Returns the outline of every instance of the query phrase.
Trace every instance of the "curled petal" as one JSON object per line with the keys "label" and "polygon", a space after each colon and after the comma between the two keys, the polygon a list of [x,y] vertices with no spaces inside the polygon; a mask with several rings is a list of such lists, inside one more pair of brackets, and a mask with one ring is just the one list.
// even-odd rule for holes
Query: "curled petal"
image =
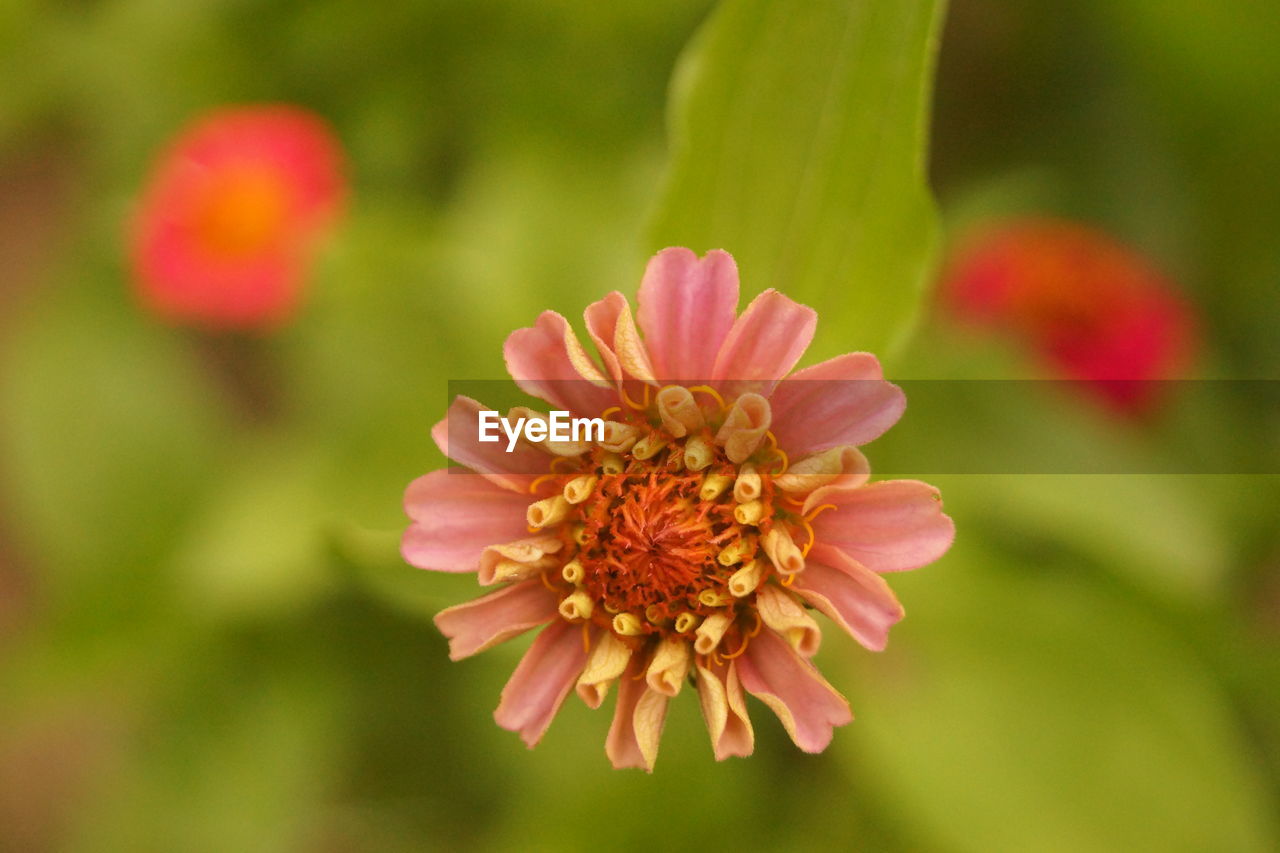
{"label": "curled petal", "polygon": [[800,749],[812,753],[820,752],[830,743],[834,727],[851,722],[852,715],[845,699],[827,683],[810,663],[798,655],[786,641],[766,628],[751,641],[747,651],[737,662],[743,687],[770,707],[779,718],[792,739]]}
{"label": "curled petal", "polygon": [[769,402],[763,397],[754,393],[744,393],[736,399],[715,437],[716,442],[724,447],[727,458],[736,463],[742,463],[759,448],[771,423],[771,412]]}
{"label": "curled petal", "polygon": [[675,438],[681,438],[691,432],[701,429],[705,424],[705,419],[701,410],[690,391],[681,386],[669,386],[660,390],[655,397],[656,408],[666,430]]}
{"label": "curled petal", "polygon": [[643,332],[655,374],[661,382],[684,380],[706,382],[711,378],[717,355],[734,324],[738,298],[738,272],[732,257],[723,251],[713,250],[700,260],[692,251],[682,248],[667,248],[655,255],[647,266],[638,296],[638,322]]}
{"label": "curled petal", "polygon": [[616,769],[635,767],[651,772],[655,763],[669,699],[667,695],[653,691],[639,676],[641,672],[638,662],[634,661],[620,681],[614,718],[606,739],[606,753]]}
{"label": "curled petal", "polygon": [[566,319],[554,311],[545,311],[534,326],[516,330],[508,338],[504,346],[504,356],[508,371],[521,389],[550,403],[558,408],[582,415],[594,415],[618,401],[616,393],[582,346]]}
{"label": "curled petal", "polygon": [[[572,458],[586,453],[591,447],[590,442],[576,441],[554,441],[549,438],[551,434],[551,419],[548,414],[523,406],[516,406],[509,410],[507,417],[510,422],[515,423],[522,419],[528,422],[540,422],[547,425],[543,431],[548,438],[533,440],[522,434],[520,441],[528,443],[552,455]],[[503,440],[505,446],[507,439],[504,433]]]}
{"label": "curled petal", "polygon": [[419,568],[453,572],[476,571],[484,547],[494,543],[525,534],[524,516],[527,498],[505,489],[479,476],[456,471],[440,470],[415,479],[406,489],[404,500],[405,511],[413,521],[402,539],[401,551],[405,561]]}
{"label": "curled petal", "polygon": [[654,382],[653,370],[648,353],[635,326],[627,300],[621,293],[614,291],[603,299],[589,306],[583,314],[588,331],[609,373],[617,384],[631,377],[646,382]]}
{"label": "curled petal", "polygon": [[880,436],[900,418],[906,406],[905,396],[900,388],[884,380],[881,367],[876,357],[868,353],[849,353],[801,370],[781,382],[769,399],[774,409],[774,432],[780,444],[794,454],[812,453],[839,445],[862,445]]}
{"label": "curled petal", "polygon": [[[518,442],[511,452],[506,452],[506,441],[503,437],[493,442],[480,442],[480,412],[489,410],[474,399],[458,395],[451,405],[444,419],[432,427],[432,437],[443,453],[457,463],[512,491],[524,493],[533,478],[546,472],[548,468],[548,456],[526,442]],[[450,476],[460,481],[470,477],[456,471]]]}
{"label": "curled petal", "polygon": [[804,571],[798,575],[791,589],[817,609],[837,623],[866,648],[876,651],[885,649],[890,628],[904,617],[904,611],[890,587],[881,576],[853,560],[836,548],[818,545],[811,552]]}
{"label": "curled petal", "polygon": [[[780,588],[770,584],[762,587],[757,591],[756,602],[758,611],[765,625],[787,640],[794,649],[806,658],[812,657],[818,651],[821,639],[819,626],[797,601]],[[807,569],[798,576],[802,577],[807,573]]]}
{"label": "curled petal", "polygon": [[916,480],[891,480],[856,486],[833,485],[815,491],[806,502],[805,512],[820,504],[833,504],[836,508],[818,515],[813,524],[817,541],[839,549],[854,560],[876,572],[898,571],[917,568],[938,559],[951,546],[955,531],[953,521],[942,512],[942,502],[937,488]]}
{"label": "curled petal", "polygon": [[455,661],[483,651],[541,624],[548,622],[556,615],[557,597],[538,580],[530,580],[503,588],[478,599],[446,609],[437,614],[434,621],[439,629],[450,640],[450,658]]}
{"label": "curled petal", "polygon": [[533,642],[502,691],[500,703],[493,716],[499,726],[519,733],[526,745],[532,748],[540,740],[584,666],[587,658],[579,626],[562,621],[553,621]]}
{"label": "curled petal", "polygon": [[707,726],[716,760],[720,761],[732,756],[748,757],[754,749],[754,735],[736,668],[736,661],[716,664],[709,660],[706,665],[698,664],[696,670],[700,703],[703,716]]}
{"label": "curled petal", "polygon": [[777,382],[787,375],[806,350],[815,330],[817,315],[813,310],[792,300],[773,289],[768,289],[755,298],[735,323],[717,356],[711,378],[729,392],[749,388],[767,396]]}
{"label": "curled petal", "polygon": [[646,682],[651,689],[670,697],[677,695],[688,673],[692,657],[690,644],[684,639],[677,636],[668,636],[660,642],[646,671]]}
{"label": "curled petal", "polygon": [[555,536],[534,536],[485,547],[480,556],[478,571],[478,582],[484,586],[531,577],[555,563],[548,555],[559,553],[564,543]]}
{"label": "curled petal", "polygon": [[773,480],[777,487],[793,494],[807,494],[842,477],[845,483],[861,485],[869,478],[870,469],[869,462],[863,454],[852,446],[838,446],[800,460],[790,466],[784,474]]}
{"label": "curled petal", "polygon": [[790,533],[782,526],[776,525],[760,539],[760,544],[767,556],[779,572],[785,575],[792,575],[803,570],[805,566],[803,551],[795,543]]}
{"label": "curled petal", "polygon": [[586,666],[578,679],[576,689],[579,696],[588,707],[595,709],[601,705],[610,687],[625,671],[632,657],[631,649],[612,632],[606,631],[601,634],[598,642],[592,647]]}

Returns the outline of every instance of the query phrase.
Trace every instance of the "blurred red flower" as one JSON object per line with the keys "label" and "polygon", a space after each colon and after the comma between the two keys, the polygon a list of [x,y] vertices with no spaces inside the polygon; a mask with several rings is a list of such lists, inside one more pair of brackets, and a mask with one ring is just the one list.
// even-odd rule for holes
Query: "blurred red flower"
{"label": "blurred red flower", "polygon": [[159,160],[144,191],[130,237],[131,261],[139,296],[147,307],[168,320],[213,328],[272,328],[289,319],[297,308],[317,243],[336,219],[345,197],[341,147],[324,120],[301,108],[284,104],[219,109],[202,117],[181,133]]}
{"label": "blurred red flower", "polygon": [[1160,380],[1176,379],[1190,360],[1195,347],[1194,308],[1146,258],[1098,230],[1070,222],[1051,220],[1027,220],[997,227],[962,245],[952,258],[943,281],[944,298],[954,315],[976,325],[1003,330],[1022,340],[1063,379],[1087,381],[1098,398],[1121,414],[1139,414],[1148,411],[1159,397]]}

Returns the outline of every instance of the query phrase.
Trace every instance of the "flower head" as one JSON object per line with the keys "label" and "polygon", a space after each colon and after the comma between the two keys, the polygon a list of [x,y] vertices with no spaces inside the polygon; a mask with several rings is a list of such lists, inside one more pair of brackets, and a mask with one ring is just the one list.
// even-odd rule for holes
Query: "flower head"
{"label": "flower head", "polygon": [[339,144],[322,119],[296,106],[274,105],[225,109],[205,116],[183,132],[159,161],[144,192],[131,234],[131,259],[137,288],[144,304],[167,319],[215,328],[273,327],[288,318],[296,308],[317,240],[335,220],[345,193]]}
{"label": "flower head", "polygon": [[1104,233],[1077,224],[1050,220],[1033,220],[1007,225],[961,247],[944,280],[944,292],[954,312],[963,319],[981,325],[1004,328],[1023,340],[1063,378],[1088,382],[1100,399],[1124,414],[1145,411],[1156,400],[1154,380],[1175,378],[1193,350],[1193,313],[1187,301],[1142,256],[1122,246]]}
{"label": "flower head", "polygon": [[[701,259],[686,249],[666,249],[651,260],[639,292],[638,329],[625,298],[616,292],[587,308],[584,321],[601,361],[591,359],[565,319],[550,310],[506,340],[506,365],[520,387],[562,411],[604,419],[605,429],[591,441],[523,440],[506,447],[478,440],[482,405],[459,396],[432,435],[447,455],[480,476],[437,470],[412,482],[404,498],[410,524],[401,552],[415,567],[475,573],[496,591],[436,616],[457,660],[544,625],[503,691],[495,719],[534,746],[571,690],[594,709],[616,683],[617,701],[605,751],[616,766],[653,767],[668,701],[690,680],[696,687],[716,758],[751,754],[754,739],[743,691],[770,706],[800,749],[824,750],[835,727],[851,720],[848,704],[810,662],[822,635],[809,610],[822,612],[866,647],[881,650],[903,611],[881,574],[920,567],[945,553],[955,533],[935,489],[918,481],[869,482],[869,463],[856,447],[877,437],[900,417],[906,401],[869,353],[847,354],[788,376],[814,334],[816,313],[769,289],[737,316],[738,270],[729,254],[715,250]],[[508,417],[543,420],[547,414],[517,408]]]}

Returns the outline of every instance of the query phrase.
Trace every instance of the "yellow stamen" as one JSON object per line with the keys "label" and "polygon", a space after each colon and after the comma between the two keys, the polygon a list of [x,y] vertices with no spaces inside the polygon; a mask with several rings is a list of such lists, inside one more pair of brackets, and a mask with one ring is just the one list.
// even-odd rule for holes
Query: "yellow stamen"
{"label": "yellow stamen", "polygon": [[584,577],[585,573],[582,563],[576,559],[574,559],[565,564],[560,573],[566,582],[576,585],[580,584]]}
{"label": "yellow stamen", "polygon": [[622,410],[622,406],[612,406],[600,413],[599,417],[606,420],[609,416]]}
{"label": "yellow stamen", "polygon": [[537,490],[541,484],[557,476],[556,472],[551,472],[539,476],[530,483],[528,490],[530,494],[536,494]]}
{"label": "yellow stamen", "polygon": [[590,596],[583,590],[578,589],[561,601],[558,607],[558,611],[563,618],[570,621],[581,619],[585,620],[590,618],[594,609],[594,603]]}
{"label": "yellow stamen", "polygon": [[727,404],[721,394],[711,387],[706,385],[701,385],[688,388],[689,392],[704,392],[714,397],[722,411],[727,408]]}
{"label": "yellow stamen", "polygon": [[731,543],[719,552],[716,560],[723,566],[733,565],[742,561],[756,553],[757,544],[752,537],[745,536]]}
{"label": "yellow stamen", "polygon": [[632,454],[636,459],[645,460],[650,459],[662,450],[669,442],[657,433],[650,433],[636,443],[632,449]]}
{"label": "yellow stamen", "polygon": [[839,508],[835,504],[827,503],[829,504],[824,504],[817,507],[805,515],[805,519],[811,522],[815,519],[818,514],[828,509],[835,509]]}
{"label": "yellow stamen", "polygon": [[816,535],[811,523],[807,518],[801,518],[800,522],[808,535],[808,540],[801,550],[802,557],[807,558],[809,552],[815,543],[816,539]]}
{"label": "yellow stamen", "polygon": [[728,603],[731,599],[726,598],[721,594],[712,589],[703,589],[698,595],[699,602],[709,607],[719,607]]}
{"label": "yellow stamen", "polygon": [[589,497],[597,485],[598,479],[595,475],[581,475],[565,485],[563,491],[563,495],[568,502],[575,505],[581,503]]}
{"label": "yellow stamen", "polygon": [[644,383],[643,387],[644,393],[643,397],[644,403],[638,404],[629,398],[623,385],[619,387],[619,393],[624,403],[628,406],[638,411],[643,411],[648,408],[650,400],[650,386]]}
{"label": "yellow stamen", "polygon": [[582,624],[582,635],[584,652],[589,654],[591,649],[590,646],[590,622],[584,621]]}
{"label": "yellow stamen", "polygon": [[693,471],[700,471],[706,469],[714,459],[714,450],[702,436],[693,436],[686,441],[684,455],[686,466]]}
{"label": "yellow stamen", "polygon": [[727,653],[722,656],[724,660],[731,660],[740,656],[745,652],[751,639],[758,635],[762,629],[763,622],[758,611],[754,612],[755,621],[755,625],[753,629],[742,636],[742,641],[738,649],[731,653]]}
{"label": "yellow stamen", "polygon": [[643,633],[641,620],[636,616],[630,613],[623,612],[615,615],[612,621],[612,625],[614,632],[622,636],[637,636]]}
{"label": "yellow stamen", "polygon": [[759,523],[764,515],[764,506],[762,502],[758,500],[752,500],[748,502],[740,504],[734,509],[734,517],[737,522],[742,525],[755,525]]}
{"label": "yellow stamen", "polygon": [[812,526],[812,521],[822,512],[829,509],[837,509],[837,505],[828,503],[817,507],[801,518],[801,523],[808,535],[808,542],[802,549],[802,556],[807,558],[808,554],[810,550],[816,542],[816,534]]}
{"label": "yellow stamen", "polygon": [[601,463],[603,473],[613,475],[620,474],[626,469],[626,462],[619,454],[612,452],[607,452],[603,457]]}
{"label": "yellow stamen", "polygon": [[762,492],[762,481],[754,465],[750,463],[744,463],[741,467],[734,485],[733,496],[738,503],[747,503],[760,497]]}
{"label": "yellow stamen", "polygon": [[699,496],[702,500],[709,501],[716,499],[725,492],[732,482],[732,479],[725,475],[716,473],[707,475],[701,488]]}
{"label": "yellow stamen", "polygon": [[674,628],[679,633],[686,633],[696,628],[700,621],[698,616],[689,612],[683,612],[676,618]]}
{"label": "yellow stamen", "polygon": [[779,457],[782,463],[780,469],[772,473],[772,476],[777,477],[782,476],[789,469],[789,457],[781,448],[775,447],[774,452]]}
{"label": "yellow stamen", "polygon": [[527,518],[528,526],[537,530],[556,524],[566,519],[572,507],[562,494],[538,501],[530,505],[527,510]]}

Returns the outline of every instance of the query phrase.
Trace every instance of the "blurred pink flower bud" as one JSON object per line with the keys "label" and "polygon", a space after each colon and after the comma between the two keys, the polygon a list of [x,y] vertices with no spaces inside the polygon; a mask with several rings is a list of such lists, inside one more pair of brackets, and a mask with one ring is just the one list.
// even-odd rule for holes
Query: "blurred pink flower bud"
{"label": "blurred pink flower bud", "polygon": [[205,116],[183,131],[158,161],[143,192],[130,236],[130,253],[136,286],[142,302],[157,314],[172,321],[210,328],[272,328],[288,320],[297,309],[317,244],[339,215],[345,193],[340,144],[322,119],[298,107],[283,104],[220,109]]}
{"label": "blurred pink flower bud", "polygon": [[1195,318],[1192,306],[1145,257],[1121,245],[1101,231],[1069,222],[1049,220],[1029,220],[1003,225],[963,244],[953,257],[943,281],[943,295],[952,312],[964,321],[1008,332],[1028,345],[1060,378],[1089,381],[1100,400],[1119,412],[1135,415],[1149,410],[1158,398],[1159,380],[1177,379],[1195,351]]}

